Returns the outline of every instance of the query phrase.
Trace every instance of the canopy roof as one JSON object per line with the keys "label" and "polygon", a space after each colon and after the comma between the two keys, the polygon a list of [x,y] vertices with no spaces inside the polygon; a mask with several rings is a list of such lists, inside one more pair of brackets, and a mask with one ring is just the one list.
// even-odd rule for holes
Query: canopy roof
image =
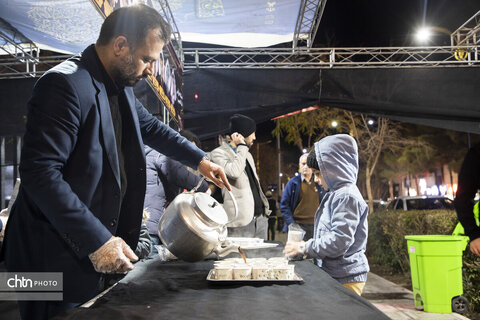
{"label": "canopy roof", "polygon": [[[280,43],[292,41],[301,2],[297,0],[278,0],[274,1],[254,0],[219,0],[215,1],[197,0],[187,0],[183,1],[168,1],[183,41],[242,47],[265,47]],[[78,53],[96,40],[103,20],[89,0],[36,1],[32,0],[0,0],[0,17],[17,29],[27,38],[34,42],[39,48],[62,52]],[[161,8],[158,1],[146,1],[160,12]],[[316,11],[308,11],[304,13],[310,20]]]}
{"label": "canopy roof", "polygon": [[[325,105],[380,115],[399,120],[468,132],[480,133],[480,92],[476,87],[480,79],[479,69],[475,67],[452,68],[351,69],[189,69],[184,72],[184,93],[185,127],[191,129],[204,139],[225,132],[227,119],[234,113],[243,113],[261,122],[283,114],[313,105]],[[300,11],[312,20],[315,11],[302,11],[300,6],[303,1],[293,0],[266,1],[262,0],[173,0],[168,2],[183,40],[240,47],[267,46],[281,42],[292,41]],[[22,0],[0,0],[0,18],[6,21],[22,34],[14,36],[19,42],[32,41],[39,47],[67,52],[79,52],[96,40],[103,19],[89,0],[68,0],[46,1]],[[9,80],[0,81],[0,118],[13,120],[0,128],[7,133],[23,131],[26,100],[34,81],[29,79],[17,82]],[[16,33],[6,24],[0,23],[0,32],[7,35]],[[160,10],[159,1],[146,1]],[[478,56],[474,54],[472,64],[478,66]],[[472,52],[478,52],[478,43]],[[334,53],[330,58],[339,58]],[[157,105],[155,112],[159,113]]]}

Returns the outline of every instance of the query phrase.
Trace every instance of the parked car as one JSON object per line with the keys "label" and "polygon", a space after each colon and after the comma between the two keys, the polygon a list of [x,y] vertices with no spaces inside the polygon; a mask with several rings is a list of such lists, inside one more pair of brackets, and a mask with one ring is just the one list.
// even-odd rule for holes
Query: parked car
{"label": "parked car", "polygon": [[[373,207],[374,211],[381,210],[382,210],[386,209],[389,203],[389,201],[379,200],[373,200]],[[369,204],[368,199],[365,199],[365,201],[368,205]]]}
{"label": "parked car", "polygon": [[412,210],[424,210],[443,209],[447,209],[454,210],[454,206],[453,202],[450,198],[443,196],[412,196],[408,197],[399,197],[392,200],[387,207],[387,210],[405,210],[403,211]]}

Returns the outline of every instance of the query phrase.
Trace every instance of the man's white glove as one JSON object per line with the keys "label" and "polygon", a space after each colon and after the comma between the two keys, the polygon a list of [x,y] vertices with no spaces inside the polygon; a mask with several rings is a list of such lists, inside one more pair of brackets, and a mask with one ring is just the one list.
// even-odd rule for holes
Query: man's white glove
{"label": "man's white glove", "polygon": [[288,241],[283,251],[284,254],[286,258],[296,258],[300,256],[304,256],[305,252],[305,241]]}
{"label": "man's white glove", "polygon": [[125,273],[134,268],[134,267],[131,261],[136,261],[139,259],[122,238],[112,236],[109,240],[93,253],[89,254],[89,257],[96,271],[102,273]]}

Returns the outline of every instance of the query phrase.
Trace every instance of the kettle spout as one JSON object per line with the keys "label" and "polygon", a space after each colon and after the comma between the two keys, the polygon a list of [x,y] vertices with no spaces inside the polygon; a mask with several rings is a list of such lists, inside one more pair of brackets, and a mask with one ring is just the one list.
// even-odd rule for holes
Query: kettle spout
{"label": "kettle spout", "polygon": [[225,246],[222,246],[222,244],[218,244],[216,248],[212,251],[215,253],[220,257],[223,257],[229,254],[229,253],[236,252],[238,253],[239,246],[237,245],[229,244]]}

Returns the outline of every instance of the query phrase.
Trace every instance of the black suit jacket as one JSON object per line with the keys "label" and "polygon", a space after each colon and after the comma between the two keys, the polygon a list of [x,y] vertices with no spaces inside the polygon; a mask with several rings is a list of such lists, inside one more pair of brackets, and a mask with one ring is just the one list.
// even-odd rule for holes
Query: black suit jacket
{"label": "black suit jacket", "polygon": [[28,107],[27,122],[20,164],[21,187],[7,224],[3,255],[8,271],[51,272],[64,272],[64,301],[81,302],[95,296],[100,275],[95,271],[87,255],[96,250],[113,235],[122,237],[132,249],[136,248],[140,230],[145,189],[145,159],[143,143],[147,144],[162,153],[195,168],[205,154],[173,130],[153,117],[135,97],[131,86],[124,89],[130,111],[125,122],[130,133],[126,137],[130,147],[126,155],[128,159],[128,188],[122,205],[120,199],[120,180],[118,158],[109,103],[93,44],[81,54],[66,61],[50,70],[37,81]]}

